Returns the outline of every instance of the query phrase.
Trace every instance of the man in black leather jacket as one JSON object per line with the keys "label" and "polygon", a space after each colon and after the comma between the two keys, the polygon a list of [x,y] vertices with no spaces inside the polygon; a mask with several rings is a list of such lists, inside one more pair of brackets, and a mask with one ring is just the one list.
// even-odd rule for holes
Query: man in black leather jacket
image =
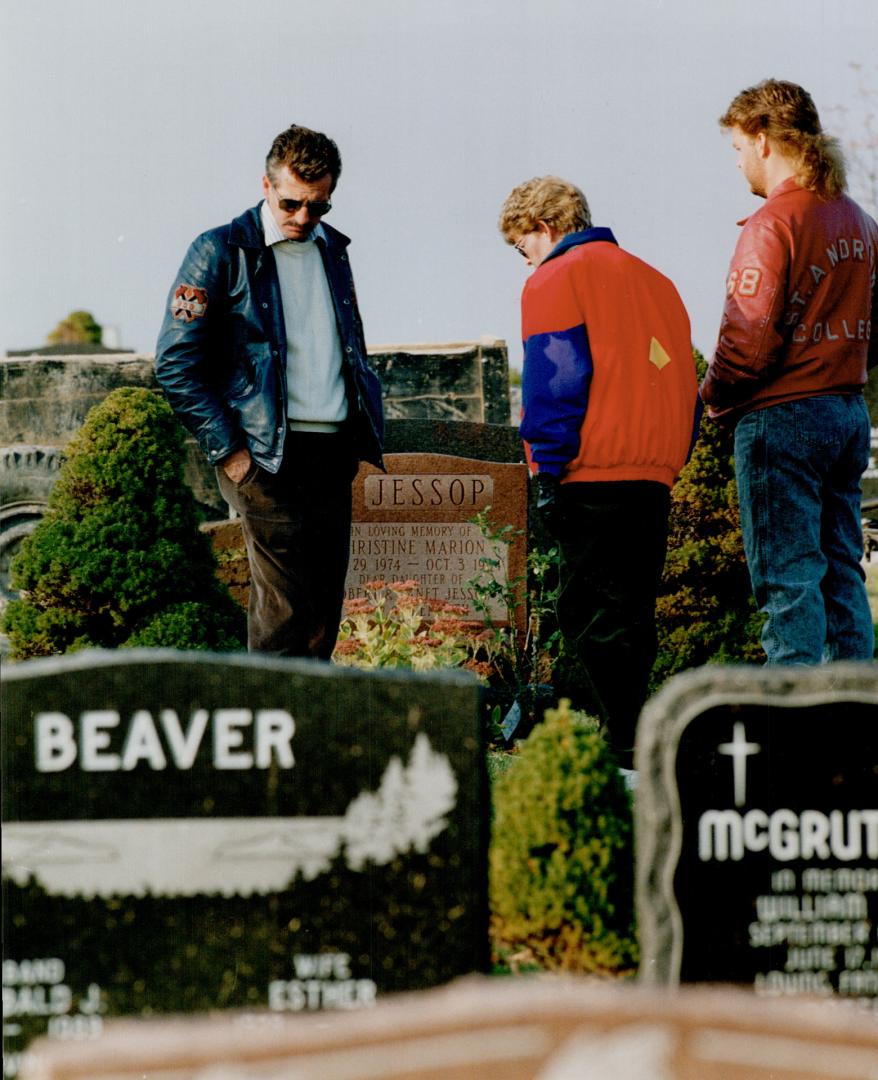
{"label": "man in black leather jacket", "polygon": [[273,141],[262,182],[264,201],[226,225],[204,233],[191,244],[171,289],[156,352],[156,376],[173,408],[215,468],[222,494],[240,516],[251,569],[248,638],[249,650],[288,656],[330,657],[336,642],[350,548],[351,482],[360,459],[382,466],[383,417],[380,386],[369,365],[347,252],[348,238],[323,223],[342,167],[336,144],[323,134],[293,124]]}

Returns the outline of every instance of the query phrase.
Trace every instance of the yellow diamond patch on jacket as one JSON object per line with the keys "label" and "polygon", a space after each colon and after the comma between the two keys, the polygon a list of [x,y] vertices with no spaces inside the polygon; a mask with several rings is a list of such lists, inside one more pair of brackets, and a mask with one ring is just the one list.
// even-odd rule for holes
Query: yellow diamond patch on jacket
{"label": "yellow diamond patch on jacket", "polygon": [[657,369],[662,370],[667,364],[671,362],[671,358],[658,340],[654,337],[651,338],[649,360]]}

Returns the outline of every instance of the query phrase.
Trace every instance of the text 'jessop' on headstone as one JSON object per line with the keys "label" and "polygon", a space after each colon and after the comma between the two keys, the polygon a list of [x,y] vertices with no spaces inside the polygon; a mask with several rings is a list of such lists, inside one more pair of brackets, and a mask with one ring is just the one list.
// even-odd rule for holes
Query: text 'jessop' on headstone
{"label": "text 'jessop' on headstone", "polygon": [[[355,480],[350,562],[346,583],[347,600],[366,596],[366,585],[375,581],[415,581],[422,597],[470,607],[470,617],[482,618],[473,605],[472,580],[497,581],[504,587],[524,576],[526,556],[527,498],[527,466],[435,454],[390,454],[385,456],[386,474],[364,464]],[[492,530],[508,527],[508,543],[489,539],[473,519],[485,511]],[[491,618],[498,623],[505,623],[509,616],[502,599],[486,596]],[[515,613],[523,625],[525,615],[523,603]]]}

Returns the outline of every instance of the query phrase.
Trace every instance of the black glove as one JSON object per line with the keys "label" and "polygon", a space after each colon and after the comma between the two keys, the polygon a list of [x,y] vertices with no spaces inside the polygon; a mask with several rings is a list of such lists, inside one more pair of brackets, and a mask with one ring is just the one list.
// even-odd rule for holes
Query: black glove
{"label": "black glove", "polygon": [[535,474],[534,480],[537,494],[536,501],[536,507],[548,531],[555,536],[563,524],[563,512],[558,498],[560,485],[559,477],[545,472]]}

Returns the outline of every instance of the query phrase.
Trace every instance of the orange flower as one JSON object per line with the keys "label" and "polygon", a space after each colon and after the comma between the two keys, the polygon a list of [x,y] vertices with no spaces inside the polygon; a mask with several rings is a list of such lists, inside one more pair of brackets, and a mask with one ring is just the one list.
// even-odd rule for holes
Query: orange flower
{"label": "orange flower", "polygon": [[395,607],[401,610],[411,611],[421,607],[423,602],[420,597],[404,593],[397,596],[395,600]]}
{"label": "orange flower", "polygon": [[489,678],[494,672],[493,666],[489,663],[482,661],[468,660],[462,666],[466,669],[471,671],[481,678]]}
{"label": "orange flower", "polygon": [[337,655],[346,655],[356,653],[359,647],[358,642],[353,639],[349,639],[337,642],[334,652]]}
{"label": "orange flower", "polygon": [[355,598],[345,602],[344,607],[344,615],[350,615],[372,613],[375,609],[374,602],[367,598]]}

